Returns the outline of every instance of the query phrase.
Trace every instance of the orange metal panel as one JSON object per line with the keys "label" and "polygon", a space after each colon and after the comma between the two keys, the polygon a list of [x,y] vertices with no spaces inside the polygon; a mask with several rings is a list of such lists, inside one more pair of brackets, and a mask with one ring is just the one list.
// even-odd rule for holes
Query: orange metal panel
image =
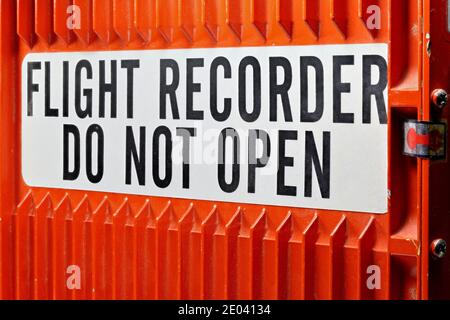
{"label": "orange metal panel", "polygon": [[[450,93],[450,63],[448,59],[450,51],[450,23],[448,7],[449,2],[442,0],[431,1],[429,9],[431,13],[427,22],[430,26],[430,39],[425,39],[431,42],[431,51],[424,50],[426,64],[424,70],[424,77],[429,77],[430,81],[424,86],[424,109],[432,119],[440,119],[448,123],[450,119],[449,107],[439,110],[430,104],[430,96],[435,89],[443,89]],[[423,187],[429,190],[423,194],[423,204],[426,209],[423,215],[422,226],[423,231],[422,239],[429,242],[435,239],[443,239],[448,242],[450,231],[450,206],[449,195],[450,171],[448,161],[430,162],[424,163]],[[423,281],[429,280],[429,286],[424,288],[425,293],[432,299],[450,299],[449,285],[450,281],[450,262],[448,257],[437,259],[429,255],[430,247],[426,246],[423,252],[423,262],[424,268],[422,272]]]}
{"label": "orange metal panel", "polygon": [[[0,205],[0,298],[30,299],[423,299],[449,295],[437,284],[444,276],[448,284],[448,262],[428,261],[428,244],[430,238],[450,230],[438,222],[441,216],[448,216],[448,203],[434,198],[444,193],[429,194],[432,184],[448,192],[448,162],[436,164],[402,155],[402,124],[405,119],[430,120],[429,91],[435,87],[449,87],[448,43],[434,46],[431,61],[427,54],[426,33],[430,32],[430,20],[440,22],[431,27],[432,36],[438,43],[444,21],[436,12],[445,8],[446,0],[414,0],[115,0],[0,0],[0,7]],[[389,213],[382,215],[178,199],[30,187],[23,182],[21,171],[21,89],[20,68],[22,60],[29,52],[62,52],[252,46],[347,44],[358,43],[389,43]],[[81,7],[81,28],[73,31],[67,28],[67,7],[72,4]],[[371,4],[381,7],[381,29],[367,29],[367,9]],[[380,266],[381,289],[371,290],[367,287],[367,268],[372,265]],[[81,268],[81,290],[69,290],[67,268],[73,264]],[[436,282],[430,284],[427,275],[429,271]],[[443,173],[447,182],[439,178]]]}

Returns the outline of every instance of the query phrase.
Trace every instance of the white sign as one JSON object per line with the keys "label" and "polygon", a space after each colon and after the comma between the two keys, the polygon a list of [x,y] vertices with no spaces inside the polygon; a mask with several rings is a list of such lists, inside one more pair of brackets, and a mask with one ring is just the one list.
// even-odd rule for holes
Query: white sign
{"label": "white sign", "polygon": [[32,186],[231,202],[376,213],[387,213],[387,66],[388,48],[386,44],[268,47],[57,53],[33,53],[26,56],[22,65],[22,172],[25,183]]}

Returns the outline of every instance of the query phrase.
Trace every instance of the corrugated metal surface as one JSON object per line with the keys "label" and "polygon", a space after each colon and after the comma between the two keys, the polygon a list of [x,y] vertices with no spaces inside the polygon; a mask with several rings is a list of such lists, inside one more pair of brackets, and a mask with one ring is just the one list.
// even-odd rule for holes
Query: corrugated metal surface
{"label": "corrugated metal surface", "polygon": [[[401,123],[404,118],[422,118],[422,62],[424,49],[423,10],[428,1],[399,0],[136,0],[2,0],[0,12],[1,43],[0,108],[2,133],[0,139],[0,199],[1,209],[0,232],[0,298],[84,298],[93,299],[116,298],[279,299],[384,299],[395,298],[413,299],[428,298],[426,277],[420,277],[424,262],[421,258],[422,161],[401,156]],[[28,52],[243,46],[372,43],[390,44],[389,93],[389,175],[390,197],[388,214],[374,216],[365,214],[174,199],[154,198],[27,187],[22,180],[20,162],[20,63]],[[81,6],[82,29],[71,31],[66,28],[67,6],[72,3]],[[373,3],[381,7],[382,26],[380,30],[368,30],[366,8]],[[81,266],[82,285],[80,290],[68,290],[66,268],[70,265]],[[369,290],[366,284],[370,264],[381,267],[381,290]]]}

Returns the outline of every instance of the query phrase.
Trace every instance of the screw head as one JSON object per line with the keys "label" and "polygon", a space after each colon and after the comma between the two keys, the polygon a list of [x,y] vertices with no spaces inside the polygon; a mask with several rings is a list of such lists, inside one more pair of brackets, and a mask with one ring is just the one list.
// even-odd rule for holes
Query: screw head
{"label": "screw head", "polygon": [[432,100],[435,106],[442,109],[443,108],[447,105],[448,101],[448,94],[445,90],[441,89],[437,89],[432,92]]}
{"label": "screw head", "polygon": [[434,256],[441,259],[442,258],[446,255],[447,249],[447,245],[445,240],[441,239],[435,239],[431,244],[431,251]]}

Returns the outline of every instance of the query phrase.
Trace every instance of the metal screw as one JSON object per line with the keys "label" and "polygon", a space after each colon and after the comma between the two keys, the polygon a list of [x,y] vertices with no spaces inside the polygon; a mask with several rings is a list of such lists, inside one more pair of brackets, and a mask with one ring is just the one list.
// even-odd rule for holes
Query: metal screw
{"label": "metal screw", "polygon": [[442,258],[446,255],[447,249],[447,245],[445,240],[441,239],[435,239],[431,244],[431,250],[434,256],[441,259]]}
{"label": "metal screw", "polygon": [[437,107],[442,109],[443,108],[447,105],[448,101],[448,94],[445,90],[441,89],[437,89],[432,92],[432,100],[433,102]]}

